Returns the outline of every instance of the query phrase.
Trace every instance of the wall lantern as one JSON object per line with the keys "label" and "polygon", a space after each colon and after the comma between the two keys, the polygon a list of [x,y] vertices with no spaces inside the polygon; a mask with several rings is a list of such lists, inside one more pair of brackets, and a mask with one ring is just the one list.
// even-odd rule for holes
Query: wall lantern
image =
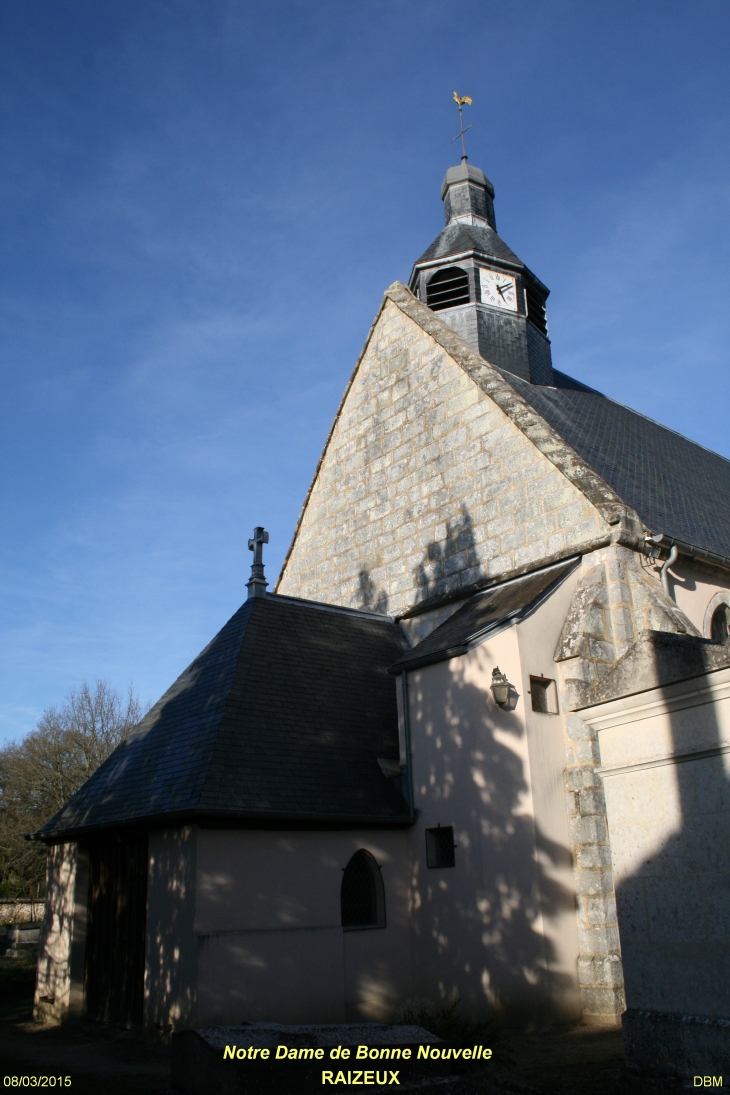
{"label": "wall lantern", "polygon": [[492,677],[491,690],[496,704],[501,707],[506,706],[509,698],[510,683],[504,674],[497,667],[493,670]]}

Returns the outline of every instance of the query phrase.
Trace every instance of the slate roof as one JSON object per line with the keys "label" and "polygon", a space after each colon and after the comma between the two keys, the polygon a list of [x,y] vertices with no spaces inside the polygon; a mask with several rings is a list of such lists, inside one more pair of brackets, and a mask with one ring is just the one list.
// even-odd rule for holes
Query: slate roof
{"label": "slate roof", "polygon": [[442,661],[465,653],[482,642],[491,634],[510,620],[520,618],[540,601],[577,564],[574,559],[500,584],[482,593],[476,594],[410,651],[391,666],[390,670],[393,674]]}
{"label": "slate roof", "polygon": [[286,818],[291,822],[402,824],[409,821],[407,804],[377,764],[378,757],[397,761],[399,755],[395,683],[386,669],[409,645],[393,619],[270,595],[249,599],[170,688],[134,731],[37,835],[46,840],[130,822],[151,824],[163,818],[258,823]]}
{"label": "slate roof", "polygon": [[687,544],[730,559],[730,461],[677,433],[583,385],[555,370],[556,387],[534,385],[510,373],[500,370],[509,383],[542,418],[592,467],[597,471],[622,500],[635,510],[651,533],[661,533]]}
{"label": "slate roof", "polygon": [[524,268],[524,264],[491,227],[470,225],[452,221],[442,231],[437,238],[416,262],[416,266],[429,261],[442,259],[449,256],[474,251],[486,256],[504,260]]}

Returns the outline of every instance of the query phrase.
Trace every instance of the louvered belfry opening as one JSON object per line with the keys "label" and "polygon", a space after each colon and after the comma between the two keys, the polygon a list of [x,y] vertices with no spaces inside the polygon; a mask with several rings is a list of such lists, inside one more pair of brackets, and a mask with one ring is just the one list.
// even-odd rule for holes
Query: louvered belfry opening
{"label": "louvered belfry opening", "polygon": [[540,295],[530,286],[526,286],[525,289],[527,304],[527,318],[543,335],[547,336],[547,324],[545,304]]}
{"label": "louvered belfry opening", "polygon": [[433,310],[438,310],[470,302],[468,273],[460,267],[452,266],[438,271],[427,284],[426,290],[428,306]]}
{"label": "louvered belfry opening", "polygon": [[142,1025],[143,1019],[147,882],[147,834],[140,838],[113,841],[92,845],[89,850],[89,890],[85,974],[85,1016],[91,1020],[129,1028]]}
{"label": "louvered belfry opening", "polygon": [[377,864],[370,853],[362,848],[353,855],[344,871],[341,888],[341,921],[343,928],[379,927],[384,925],[384,905],[382,891],[382,882]]}

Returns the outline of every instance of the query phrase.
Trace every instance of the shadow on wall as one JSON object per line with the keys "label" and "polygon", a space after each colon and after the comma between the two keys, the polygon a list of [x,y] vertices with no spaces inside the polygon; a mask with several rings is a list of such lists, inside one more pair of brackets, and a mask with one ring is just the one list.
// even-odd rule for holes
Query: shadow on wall
{"label": "shadow on wall", "polygon": [[[462,502],[459,516],[445,523],[445,537],[441,540],[434,540],[426,547],[422,561],[415,567],[413,572],[418,593],[417,600],[421,602],[458,590],[462,584],[471,584],[484,575],[478,556],[472,517],[466,505]],[[358,587],[357,596],[359,607],[377,613],[388,614],[389,598],[386,588],[378,589],[371,573],[365,566],[361,566],[358,577]],[[462,582],[463,572],[467,572],[466,582]]]}
{"label": "shadow on wall", "polygon": [[[424,742],[430,759],[424,768],[416,761],[418,798],[430,800],[430,824],[454,825],[456,870],[415,868],[413,878],[415,947],[422,955],[421,970],[426,972],[418,991],[447,1003],[458,996],[465,1017],[482,1021],[496,1011],[519,1022],[576,1014],[576,978],[560,968],[555,946],[543,931],[543,924],[574,915],[574,895],[555,876],[571,868],[570,849],[543,837],[531,813],[527,778],[525,729],[515,711],[500,712],[496,719],[483,687],[475,683],[474,661],[459,660],[429,668],[442,676],[425,691],[414,682],[411,699],[418,700],[413,739]],[[486,678],[487,666],[481,666],[481,676]]]}
{"label": "shadow on wall", "polygon": [[423,561],[417,566],[414,572],[421,601],[446,594],[460,587],[462,572],[470,572],[468,580],[469,584],[482,575],[474,535],[473,519],[466,505],[461,503],[459,516],[447,522],[445,539],[431,542],[427,547]]}
{"label": "shadow on wall", "polygon": [[[678,1023],[671,1014],[729,1020],[730,1008],[730,785],[723,743],[728,740],[729,704],[715,693],[715,704],[700,696],[690,708],[671,702],[665,718],[670,726],[666,750],[681,759],[605,778],[613,859],[617,877],[616,895],[628,1009],[624,1022],[628,1061],[639,1067],[651,1067],[690,1076],[697,1072],[721,1071],[730,1039],[727,1029],[708,1023]],[[658,645],[655,649],[656,672],[660,680],[662,668]],[[676,686],[668,685],[662,691],[668,701],[676,694]],[[647,1012],[668,1013],[666,1019],[645,1017]]]}
{"label": "shadow on wall", "polygon": [[147,950],[145,968],[145,1024],[163,1033],[191,1025],[196,1019],[197,943],[194,933],[196,850],[195,830],[189,827],[175,830],[165,830],[150,834],[147,924]]}
{"label": "shadow on wall", "polygon": [[362,608],[380,614],[387,614],[389,601],[387,591],[382,588],[379,592],[372,578],[370,572],[362,565],[358,577],[359,597]]}

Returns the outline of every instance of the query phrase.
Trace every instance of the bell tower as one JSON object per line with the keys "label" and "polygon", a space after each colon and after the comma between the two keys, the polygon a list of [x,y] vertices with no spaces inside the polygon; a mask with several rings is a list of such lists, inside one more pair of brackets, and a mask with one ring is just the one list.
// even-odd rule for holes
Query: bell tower
{"label": "bell tower", "polygon": [[410,289],[490,363],[535,384],[552,385],[553,379],[550,341],[548,337],[545,303],[550,291],[521,261],[497,234],[494,207],[494,187],[486,175],[463,155],[461,165],[448,169],[441,188],[446,225],[435,241],[415,263],[409,284]]}

